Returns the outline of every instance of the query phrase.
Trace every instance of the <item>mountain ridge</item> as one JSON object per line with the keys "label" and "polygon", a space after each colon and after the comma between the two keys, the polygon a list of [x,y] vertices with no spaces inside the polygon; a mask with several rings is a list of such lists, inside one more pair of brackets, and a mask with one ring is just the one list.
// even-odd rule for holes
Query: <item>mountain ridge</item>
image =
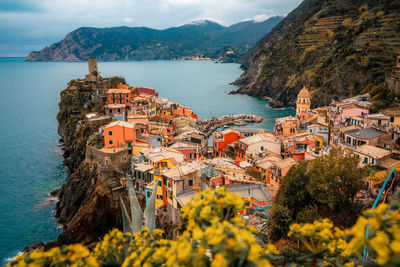
{"label": "mountain ridge", "polygon": [[304,85],[308,87],[312,95],[313,106],[329,105],[331,101],[361,93],[370,92],[381,108],[389,104],[383,100],[388,90],[385,86],[385,77],[390,74],[391,69],[395,62],[396,56],[400,54],[400,1],[373,0],[305,0],[273,29],[261,39],[242,61],[242,68],[246,71],[233,83],[241,87],[233,93],[239,93],[262,97],[269,97],[273,99],[272,107],[280,107],[286,105],[294,106],[297,94]]}
{"label": "mountain ridge", "polygon": [[278,23],[283,17],[276,16],[261,22],[246,21],[226,27],[209,20],[204,20],[200,22],[193,22],[180,26],[159,30],[146,27],[130,27],[124,26],[103,28],[81,27],[67,34],[62,40],[44,48],[40,51],[33,51],[26,57],[26,61],[76,61],[85,60],[89,57],[95,57],[99,60],[105,61],[114,60],[142,60],[175,59],[185,57],[202,55],[213,58],[225,57],[225,61],[229,61],[229,54],[232,62],[239,59],[243,54]]}

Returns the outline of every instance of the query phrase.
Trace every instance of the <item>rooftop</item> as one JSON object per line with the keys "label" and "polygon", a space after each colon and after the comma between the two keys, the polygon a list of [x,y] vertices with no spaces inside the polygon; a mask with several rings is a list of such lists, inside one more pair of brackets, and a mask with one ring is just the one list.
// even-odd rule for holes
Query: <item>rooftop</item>
{"label": "rooftop", "polygon": [[278,139],[274,136],[270,134],[258,134],[256,135],[244,138],[238,141],[238,142],[242,143],[246,145],[250,145],[262,142],[279,142],[279,139]]}
{"label": "rooftop", "polygon": [[131,91],[126,89],[122,89],[112,88],[113,89],[108,89],[107,92],[108,94],[113,93],[118,93],[127,94],[131,93]]}
{"label": "rooftop", "polygon": [[228,159],[226,158],[214,158],[212,159],[204,159],[203,161],[205,164],[210,165],[216,168],[231,169],[242,170],[241,168]]}
{"label": "rooftop", "polygon": [[369,156],[373,158],[378,159],[383,158],[392,154],[392,152],[388,150],[376,147],[371,145],[366,144],[356,148],[355,152],[361,153],[361,154]]}
{"label": "rooftop", "polygon": [[182,176],[185,176],[202,169],[207,168],[207,165],[199,161],[195,161],[181,165],[177,165],[170,169],[164,172],[163,175],[169,178],[177,180],[180,180]]}
{"label": "rooftop", "polygon": [[124,121],[118,120],[119,121],[114,121],[104,126],[103,129],[106,129],[111,127],[118,126],[129,128],[135,128],[134,124]]}
{"label": "rooftop", "polygon": [[152,165],[148,163],[143,162],[141,163],[135,163],[134,169],[138,171],[145,172],[150,170],[153,169],[153,165]]}
{"label": "rooftop", "polygon": [[395,108],[390,108],[383,111],[383,113],[388,115],[389,116],[400,116],[400,107],[393,107]]}
{"label": "rooftop", "polygon": [[253,185],[237,186],[227,187],[228,190],[233,193],[239,193],[242,198],[252,197],[253,198],[259,202],[268,202],[272,200],[270,196],[261,184],[251,184]]}
{"label": "rooftop", "polygon": [[185,155],[174,149],[162,147],[157,147],[159,148],[147,149],[143,149],[141,152],[147,159],[155,163],[159,162],[166,159],[172,159],[175,165],[176,164],[184,161]]}
{"label": "rooftop", "polygon": [[297,97],[300,98],[311,98],[311,96],[309,92],[306,88],[305,86],[299,91],[301,92],[299,92]]}
{"label": "rooftop", "polygon": [[290,167],[295,164],[296,164],[296,161],[291,158],[287,158],[285,159],[273,162],[274,165],[281,169],[288,168],[286,167]]}
{"label": "rooftop", "polygon": [[108,107],[106,108],[125,108],[125,104],[110,104],[106,106]]}
{"label": "rooftop", "polygon": [[345,133],[355,138],[366,139],[368,140],[371,139],[378,137],[384,134],[386,134],[386,132],[382,131],[372,128],[364,128],[366,129],[352,130]]}

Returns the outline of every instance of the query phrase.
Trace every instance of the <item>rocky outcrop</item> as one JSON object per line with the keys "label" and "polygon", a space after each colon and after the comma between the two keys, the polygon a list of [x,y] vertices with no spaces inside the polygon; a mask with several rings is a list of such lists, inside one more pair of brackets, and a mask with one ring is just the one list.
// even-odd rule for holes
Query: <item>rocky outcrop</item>
{"label": "rocky outcrop", "polygon": [[101,61],[132,60],[160,60],[179,59],[183,57],[202,55],[208,57],[226,59],[227,61],[236,60],[277,24],[283,17],[273,17],[261,22],[246,21],[226,27],[211,21],[197,21],[184,25],[163,30],[158,30],[142,27],[91,28],[87,27],[80,28],[66,35],[63,40],[41,50],[32,52],[26,57],[26,61],[75,61],[86,60],[90,57],[95,57]]}
{"label": "rocky outcrop", "polygon": [[385,74],[389,72],[399,51],[397,45],[400,41],[399,27],[400,1],[372,0],[361,1],[351,0],[305,0],[261,40],[242,62],[242,66],[246,71],[234,82],[241,87],[235,93],[239,93],[262,97],[267,96],[274,100],[270,105],[274,107],[285,105],[293,106],[298,92],[305,84],[311,92],[313,106],[318,106],[330,104],[332,100],[367,92],[371,92],[371,88],[384,82]]}
{"label": "rocky outcrop", "polygon": [[69,85],[60,95],[59,112],[57,116],[59,123],[58,131],[64,144],[64,162],[68,172],[69,179],[58,192],[59,200],[56,205],[56,217],[64,230],[56,241],[50,242],[45,247],[80,242],[86,244],[90,244],[97,241],[112,228],[121,226],[121,214],[119,206],[119,196],[126,198],[126,192],[111,190],[118,186],[121,174],[112,169],[101,170],[96,163],[86,159],[86,145],[89,138],[98,128],[88,123],[84,123],[84,113],[101,110],[103,104],[97,93],[114,86],[119,82],[126,83],[123,78],[114,77],[110,79],[102,79],[97,82],[88,82],[84,80],[72,80]]}

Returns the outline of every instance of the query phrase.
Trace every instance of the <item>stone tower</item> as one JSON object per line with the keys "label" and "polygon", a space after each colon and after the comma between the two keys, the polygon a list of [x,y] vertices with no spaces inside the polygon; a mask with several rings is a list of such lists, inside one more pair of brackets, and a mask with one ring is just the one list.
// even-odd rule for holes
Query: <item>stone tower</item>
{"label": "stone tower", "polygon": [[99,77],[97,62],[96,58],[92,57],[89,57],[88,60],[88,64],[89,74],[84,78],[88,81],[97,81],[97,80],[100,76]]}
{"label": "stone tower", "polygon": [[307,112],[310,110],[311,102],[311,96],[309,92],[304,85],[303,89],[301,89],[297,97],[296,106],[296,116],[301,116],[299,115],[303,112]]}

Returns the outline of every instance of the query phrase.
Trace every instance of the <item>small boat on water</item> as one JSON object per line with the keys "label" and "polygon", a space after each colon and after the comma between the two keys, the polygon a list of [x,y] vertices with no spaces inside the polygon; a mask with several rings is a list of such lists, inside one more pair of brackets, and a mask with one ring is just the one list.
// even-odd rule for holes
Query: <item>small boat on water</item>
{"label": "small boat on water", "polygon": [[233,124],[235,125],[242,126],[248,124],[243,120],[238,120],[240,121],[237,121]]}

